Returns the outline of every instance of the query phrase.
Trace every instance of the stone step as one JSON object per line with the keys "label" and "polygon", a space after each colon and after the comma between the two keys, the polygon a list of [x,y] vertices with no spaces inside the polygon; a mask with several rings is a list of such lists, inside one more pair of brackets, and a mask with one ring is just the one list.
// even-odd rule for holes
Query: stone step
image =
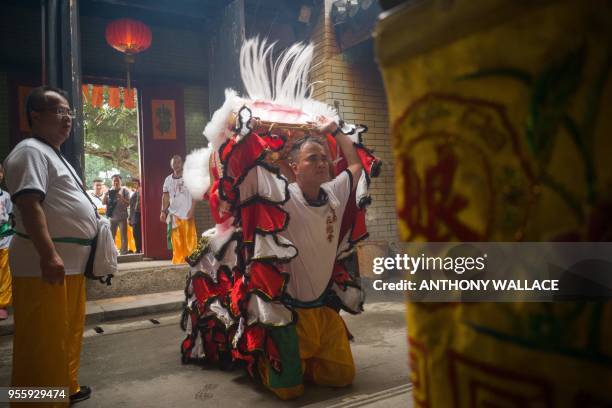
{"label": "stone step", "polygon": [[127,253],[129,254],[119,255],[117,260],[119,264],[123,263],[134,262],[140,262],[144,260],[143,255],[142,253]]}
{"label": "stone step", "polygon": [[108,286],[99,282],[87,280],[87,300],[93,300],[157,293],[179,290],[184,290],[185,286],[186,278],[189,268],[188,264],[174,265],[169,260],[159,261],[152,260],[150,261],[130,262],[118,264],[118,272],[112,280],[112,285]]}
{"label": "stone step", "polygon": [[[162,314],[172,312],[179,312],[183,309],[184,295],[183,290],[177,290],[168,292],[140,295],[119,297],[97,300],[88,300],[86,304],[86,313],[85,324],[90,325],[146,315],[153,314]],[[12,335],[14,332],[14,322],[12,308],[8,319],[0,322],[0,336]]]}

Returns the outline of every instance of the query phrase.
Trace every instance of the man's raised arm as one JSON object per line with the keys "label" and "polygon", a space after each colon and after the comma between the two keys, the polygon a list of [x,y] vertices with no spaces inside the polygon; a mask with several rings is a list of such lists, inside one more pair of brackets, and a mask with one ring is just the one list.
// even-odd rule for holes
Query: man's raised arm
{"label": "man's raised arm", "polygon": [[347,162],[348,166],[348,170],[351,172],[353,180],[353,189],[355,189],[361,176],[362,169],[362,165],[359,159],[355,149],[353,141],[346,135],[341,132],[337,132],[336,139],[337,143],[341,150]]}

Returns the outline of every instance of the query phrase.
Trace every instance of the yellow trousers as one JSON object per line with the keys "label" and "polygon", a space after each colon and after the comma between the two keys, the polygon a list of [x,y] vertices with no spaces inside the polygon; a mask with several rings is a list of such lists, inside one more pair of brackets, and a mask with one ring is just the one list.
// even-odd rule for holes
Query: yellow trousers
{"label": "yellow trousers", "polygon": [[[337,312],[330,308],[324,306],[315,308],[297,308],[298,319],[297,324],[297,333],[303,380],[309,382],[320,385],[336,387],[342,387],[352,384],[355,374],[355,368],[346,330],[343,320]],[[300,384],[289,387],[274,387],[270,380],[270,368],[268,362],[260,359],[258,366],[263,384],[281,399],[286,400],[298,397],[304,393],[304,385]],[[283,344],[276,344],[281,348]]]}
{"label": "yellow trousers", "polygon": [[[13,277],[13,299],[15,330],[14,336],[13,357],[12,386],[69,387],[69,395],[79,391],[78,375],[85,315],[85,280],[83,275],[70,275],[65,277],[64,285],[52,285],[37,277]],[[54,403],[46,406],[68,406],[62,403]],[[23,407],[28,405],[18,403],[17,407]],[[33,406],[42,407],[38,404]]]}
{"label": "yellow trousers", "polygon": [[172,262],[174,264],[181,264],[186,262],[184,259],[194,251],[197,245],[197,235],[195,223],[195,218],[185,219],[174,218],[177,226],[178,227],[172,229],[171,235],[173,255]]}
{"label": "yellow trousers", "polygon": [[0,249],[0,308],[5,308],[12,303],[11,276],[8,261],[8,248],[3,248],[5,249]]}
{"label": "yellow trousers", "polygon": [[[127,224],[127,231],[128,243],[127,247],[128,251],[136,252],[136,246],[133,233],[133,229],[131,225]],[[118,227],[115,237],[115,244],[118,251],[121,247],[122,242],[121,239],[121,232],[119,228]]]}

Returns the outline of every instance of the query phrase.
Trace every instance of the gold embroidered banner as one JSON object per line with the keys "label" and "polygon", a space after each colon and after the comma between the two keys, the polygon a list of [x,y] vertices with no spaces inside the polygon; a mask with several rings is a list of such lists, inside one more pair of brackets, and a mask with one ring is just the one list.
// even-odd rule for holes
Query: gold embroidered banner
{"label": "gold embroidered banner", "polygon": [[[406,241],[612,241],[612,138],[612,116],[606,112],[612,104],[612,4],[602,1],[523,2],[460,0],[452,2],[429,1],[388,14],[377,26],[376,45],[387,93],[395,160],[397,203],[401,238]],[[612,406],[612,302],[608,301],[552,303],[408,304],[408,332],[415,406],[439,407],[498,406],[544,407],[563,406]]]}

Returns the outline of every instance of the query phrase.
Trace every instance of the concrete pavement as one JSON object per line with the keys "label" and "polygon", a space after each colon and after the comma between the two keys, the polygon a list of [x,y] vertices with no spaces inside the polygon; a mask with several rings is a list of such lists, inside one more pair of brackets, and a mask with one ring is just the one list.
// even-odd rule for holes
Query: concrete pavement
{"label": "concrete pavement", "polygon": [[[94,407],[226,407],[287,407],[307,406],[311,408],[330,407],[412,407],[411,388],[408,378],[408,359],[403,297],[394,293],[373,291],[371,279],[363,279],[362,284],[366,292],[366,312],[358,316],[343,314],[348,326],[355,338],[352,348],[358,374],[353,385],[343,389],[309,386],[304,396],[295,401],[283,402],[251,381],[242,370],[223,372],[215,368],[181,364],[179,346],[184,336],[178,324],[184,298],[184,290],[168,290],[162,292],[88,300],[80,379],[83,383],[94,387],[94,395],[91,400],[79,404],[81,408]],[[123,264],[123,280],[114,282],[118,293],[125,293],[125,286],[120,290],[121,284],[141,278],[156,281],[154,287],[177,287],[180,280],[184,283],[184,266],[175,267],[163,262],[147,269],[135,264]],[[9,385],[12,345],[13,322],[12,317],[0,323],[0,387]],[[101,289],[111,292],[113,286]],[[139,282],[131,290],[139,290]]]}
{"label": "concrete pavement", "polygon": [[[82,383],[93,387],[94,393],[91,399],[79,404],[79,408],[102,407],[237,407],[358,407],[411,407],[411,391],[409,382],[408,355],[403,302],[374,301],[366,305],[366,312],[358,316],[344,315],[347,325],[355,337],[352,347],[357,373],[353,386],[339,389],[309,385],[301,398],[287,402],[280,401],[269,392],[253,383],[242,370],[224,372],[212,367],[181,364],[179,346],[184,334],[179,327],[179,313],[151,314],[127,320],[95,324],[103,330],[98,334],[91,325],[85,329],[80,377]],[[10,374],[11,336],[2,336],[0,340],[0,387],[8,384]]]}

